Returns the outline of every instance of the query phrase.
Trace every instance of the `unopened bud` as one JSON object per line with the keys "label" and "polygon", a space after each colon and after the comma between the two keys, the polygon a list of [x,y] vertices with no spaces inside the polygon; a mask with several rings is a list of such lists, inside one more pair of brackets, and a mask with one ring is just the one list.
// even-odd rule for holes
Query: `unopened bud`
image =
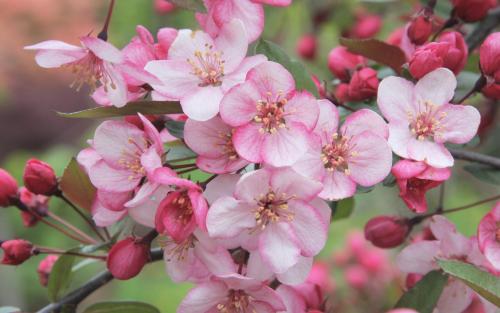
{"label": "unopened bud", "polygon": [[150,243],[145,243],[130,237],[117,242],[111,249],[107,259],[107,268],[116,279],[123,280],[128,280],[138,275],[150,258]]}
{"label": "unopened bud", "polygon": [[497,5],[497,0],[451,0],[454,7],[454,14],[464,21],[469,23],[476,22],[485,18],[489,10],[493,8]]}
{"label": "unopened bud", "polygon": [[410,40],[415,44],[420,45],[424,44],[432,33],[432,29],[433,27],[431,19],[427,16],[422,13],[415,17],[411,22],[409,28],[408,26],[407,34]]}
{"label": "unopened bud", "polygon": [[59,255],[48,255],[40,262],[38,267],[37,272],[39,276],[40,283],[43,287],[47,286],[50,274],[54,265],[58,259]]}
{"label": "unopened bud", "polygon": [[402,219],[395,216],[379,216],[369,220],[365,226],[364,233],[365,231],[365,238],[374,245],[380,248],[391,248],[396,247],[403,243],[409,232],[409,226],[406,219]]}
{"label": "unopened bud", "polygon": [[24,183],[27,189],[36,194],[39,194],[49,196],[53,195],[57,190],[57,179],[54,171],[52,167],[48,164],[39,160],[35,159],[30,159],[26,164],[24,173],[23,177]]}
{"label": "unopened bud", "polygon": [[310,34],[302,36],[299,40],[298,40],[296,48],[298,56],[299,55],[305,59],[310,60],[314,59],[316,55],[317,45],[317,41],[315,36],[311,34]]}
{"label": "unopened bud", "polygon": [[6,207],[11,205],[12,198],[16,197],[17,195],[18,186],[16,180],[6,171],[0,168],[0,207]]}
{"label": "unopened bud", "polygon": [[33,245],[29,242],[25,240],[19,239],[13,239],[15,240],[10,240],[2,242],[0,246],[4,253],[1,263],[7,265],[17,265],[21,264],[30,258],[33,254]]}

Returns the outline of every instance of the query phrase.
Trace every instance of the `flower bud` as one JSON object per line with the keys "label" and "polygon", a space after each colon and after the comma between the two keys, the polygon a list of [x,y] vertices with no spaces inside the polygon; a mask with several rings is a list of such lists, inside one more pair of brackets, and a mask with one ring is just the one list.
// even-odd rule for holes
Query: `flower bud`
{"label": "flower bud", "polygon": [[406,289],[410,289],[414,287],[416,283],[417,283],[422,279],[423,275],[414,273],[409,273],[406,277],[405,283]]}
{"label": "flower bud", "polygon": [[123,280],[127,280],[138,275],[150,258],[150,243],[144,243],[130,237],[117,242],[111,249],[107,259],[107,268],[116,279]]}
{"label": "flower bud", "polygon": [[420,45],[424,44],[432,33],[433,27],[431,18],[422,13],[417,16],[411,21],[407,31],[407,34],[413,44]]}
{"label": "flower bud", "polygon": [[354,101],[360,101],[369,99],[377,95],[379,81],[377,77],[377,73],[373,68],[366,67],[354,72],[348,87],[348,94],[349,100]]}
{"label": "flower bud", "polygon": [[379,216],[369,220],[365,226],[364,233],[365,231],[365,238],[374,245],[380,248],[391,248],[396,247],[403,243],[409,232],[409,227],[407,221],[398,217],[392,216]]}
{"label": "flower bud", "polygon": [[45,287],[47,286],[49,277],[51,272],[54,265],[58,259],[59,256],[55,255],[48,255],[40,262],[37,271],[39,278],[40,284]]}
{"label": "flower bud", "polygon": [[464,21],[469,23],[476,22],[485,18],[489,10],[493,8],[497,5],[497,0],[451,0],[454,7],[454,11],[455,15]]}
{"label": "flower bud", "polygon": [[462,34],[453,30],[452,32],[447,32],[440,35],[437,41],[440,42],[446,42],[450,44],[448,51],[443,58],[444,64],[443,62],[443,66],[453,71],[455,75],[458,75],[463,69],[467,61],[468,55],[468,48],[466,44]]}
{"label": "flower bud", "polygon": [[436,69],[444,66],[444,57],[448,52],[450,48],[450,44],[445,42],[432,42],[418,48],[413,54],[409,62],[409,70],[414,78],[419,79],[424,76],[428,73]]}
{"label": "flower bud", "polygon": [[342,83],[338,85],[335,92],[335,97],[339,103],[344,103],[348,101],[349,101],[349,97],[348,92],[349,88],[349,84],[345,83]]}
{"label": "flower bud", "polygon": [[304,35],[298,40],[296,48],[298,56],[299,55],[305,59],[310,60],[314,59],[316,55],[317,47],[317,41],[315,36],[311,34],[307,34],[309,35]]}
{"label": "flower bud", "polygon": [[375,36],[380,30],[382,26],[382,21],[381,17],[377,15],[365,14],[359,14],[356,22],[354,26],[349,30],[348,35],[349,37],[361,39],[371,38]]}
{"label": "flower bud", "polygon": [[21,211],[21,216],[25,227],[31,227],[35,226],[40,219],[47,215],[48,209],[48,202],[50,199],[49,197],[42,195],[37,195],[31,192],[25,187],[21,187],[18,191],[20,201],[30,210]]}
{"label": "flower bud", "polygon": [[8,240],[1,243],[0,248],[4,250],[4,254],[1,263],[7,265],[18,265],[24,262],[32,256],[33,246],[30,242],[20,239],[16,239],[12,240]]}
{"label": "flower bud", "polygon": [[27,189],[36,194],[39,194],[49,196],[53,195],[57,190],[57,179],[54,171],[50,165],[46,163],[36,159],[30,159],[26,164],[23,177],[24,183]]}
{"label": "flower bud", "polygon": [[500,32],[496,32],[489,35],[481,46],[480,49],[480,61],[481,69],[482,73],[486,76],[493,77],[497,76],[500,82]]}
{"label": "flower bud", "polygon": [[355,70],[359,66],[363,66],[367,63],[364,57],[351,53],[344,47],[336,47],[329,52],[328,59],[328,66],[333,75],[334,75],[341,80],[348,81],[350,76],[350,72]]}
{"label": "flower bud", "polygon": [[166,0],[155,0],[154,3],[154,8],[157,13],[161,14],[165,14],[170,12],[175,9],[175,5]]}
{"label": "flower bud", "polygon": [[15,179],[6,171],[0,168],[0,207],[6,207],[10,205],[12,198],[17,196],[18,185]]}
{"label": "flower bud", "polygon": [[500,83],[492,83],[494,84],[489,84],[485,87],[482,90],[483,95],[488,98],[495,100],[500,100]]}

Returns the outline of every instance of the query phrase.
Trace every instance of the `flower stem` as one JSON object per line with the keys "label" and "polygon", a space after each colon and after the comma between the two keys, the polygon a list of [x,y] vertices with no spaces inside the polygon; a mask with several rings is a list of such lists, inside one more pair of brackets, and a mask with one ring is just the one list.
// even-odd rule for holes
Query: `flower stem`
{"label": "flower stem", "polygon": [[77,252],[73,251],[66,251],[59,249],[44,247],[37,246],[35,249],[35,253],[52,254],[64,255],[64,254],[68,255],[72,255],[86,258],[90,258],[102,260],[106,260],[106,256],[102,256],[84,253]]}
{"label": "flower stem", "polygon": [[108,37],[108,31],[109,25],[112,15],[114,7],[115,1],[116,0],[111,0],[106,18],[105,23],[102,30],[101,31],[98,35],[97,37],[105,41],[107,41]]}
{"label": "flower stem", "polygon": [[482,75],[481,76],[476,82],[473,88],[463,97],[457,102],[457,104],[461,104],[467,99],[475,93],[480,91],[486,86],[487,82],[486,76]]}
{"label": "flower stem", "polygon": [[48,211],[47,214],[49,217],[62,224],[69,229],[80,236],[81,237],[88,241],[90,241],[94,244],[95,244],[99,243],[96,240],[85,233],[72,224],[61,217],[50,211]]}

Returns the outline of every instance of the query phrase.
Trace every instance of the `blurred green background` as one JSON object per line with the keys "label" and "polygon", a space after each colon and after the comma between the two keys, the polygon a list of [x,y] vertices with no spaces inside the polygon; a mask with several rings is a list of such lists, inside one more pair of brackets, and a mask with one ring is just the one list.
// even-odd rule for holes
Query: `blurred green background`
{"label": "blurred green background", "polygon": [[[86,145],[85,140],[92,137],[97,121],[64,120],[56,116],[55,111],[73,111],[93,106],[92,101],[85,92],[78,93],[68,88],[72,78],[62,71],[39,69],[33,60],[33,54],[22,50],[22,46],[48,39],[62,39],[75,44],[78,36],[99,31],[107,9],[107,1],[85,1],[81,3],[69,0],[4,0],[6,10],[0,11],[0,166],[11,172],[20,182],[25,161],[33,156],[51,164],[60,175],[69,159]],[[372,13],[383,15],[383,28],[377,37],[384,39],[394,29],[404,24],[403,16],[408,14],[417,1],[345,1],[295,0],[289,8],[266,8],[266,26],[264,38],[277,42],[295,57],[295,45],[300,36],[312,31],[311,15],[315,12],[329,7],[332,11],[331,19],[318,30],[319,53],[315,61],[305,62],[309,70],[324,80],[332,79],[326,66],[327,54],[338,42],[339,33],[353,22],[354,11],[361,7]],[[158,262],[147,267],[139,277],[125,282],[113,282],[98,291],[86,300],[80,307],[102,300],[135,300],[151,303],[166,313],[173,312],[189,288],[190,284],[174,285],[164,272],[164,262]],[[197,27],[193,12],[181,10],[162,15],[155,12],[152,0],[118,0],[110,29],[109,41],[122,48],[135,33],[135,26],[141,23],[153,32],[163,26],[182,28]],[[357,195],[353,217],[332,224],[328,244],[320,258],[328,259],[333,251],[342,249],[348,231],[362,228],[365,222],[372,217],[383,213],[409,215],[408,211],[397,195],[397,189],[378,186],[371,192]],[[34,311],[48,303],[45,289],[39,285],[36,269],[41,258],[33,258],[20,267],[0,266],[0,306],[9,305],[19,307],[28,312]],[[0,209],[0,239],[23,238],[44,246],[71,248],[75,245],[44,225],[29,229],[24,228],[17,209]],[[480,200],[499,191],[497,187],[482,183],[460,169],[462,162],[458,162],[451,180],[446,185],[445,209]],[[449,216],[464,234],[473,236],[480,218],[491,208],[490,204]],[[497,125],[475,150],[500,156],[500,146],[495,138],[500,132]],[[50,209],[86,229],[69,209],[57,199],[51,199]],[[104,267],[100,264],[93,263],[78,271],[75,277],[75,286],[91,277]],[[430,209],[437,205],[437,189],[429,193]],[[443,12],[450,8],[445,1],[440,1]],[[395,301],[396,293],[388,298],[388,303]],[[480,102],[480,97],[473,100]]]}

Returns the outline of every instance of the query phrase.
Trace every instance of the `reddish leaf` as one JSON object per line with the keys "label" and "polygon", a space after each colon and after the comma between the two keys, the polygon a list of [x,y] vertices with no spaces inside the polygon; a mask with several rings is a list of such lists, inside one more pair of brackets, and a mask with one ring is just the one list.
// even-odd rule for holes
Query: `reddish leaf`
{"label": "reddish leaf", "polygon": [[72,159],[66,168],[60,182],[60,188],[67,198],[76,205],[88,211],[90,211],[96,193],[96,189],[91,183],[89,177],[78,163],[74,157]]}

